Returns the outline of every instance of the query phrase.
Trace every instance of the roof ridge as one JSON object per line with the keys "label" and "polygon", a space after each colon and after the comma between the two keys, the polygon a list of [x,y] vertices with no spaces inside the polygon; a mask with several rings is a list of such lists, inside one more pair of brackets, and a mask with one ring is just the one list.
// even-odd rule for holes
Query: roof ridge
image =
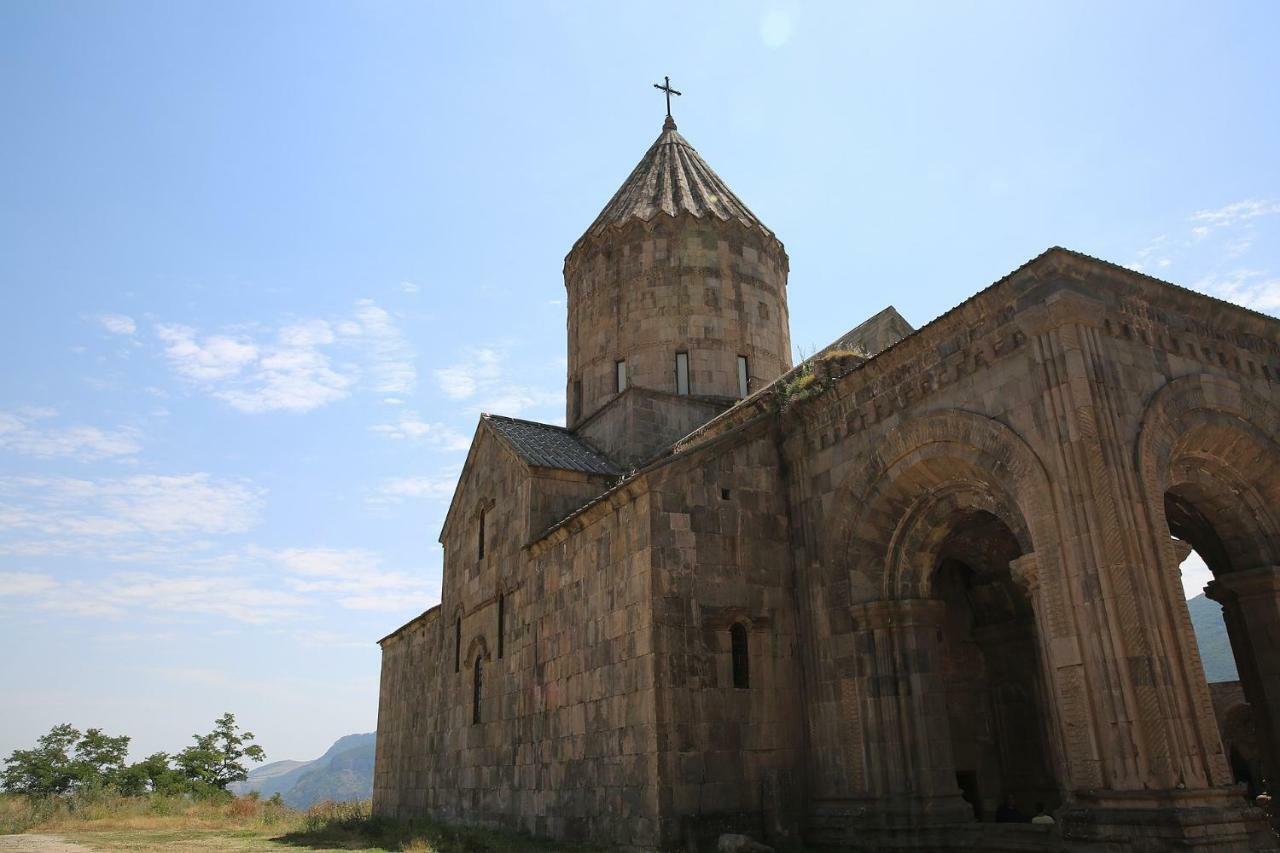
{"label": "roof ridge", "polygon": [[508,421],[516,423],[521,423],[563,431],[572,435],[576,435],[573,431],[564,426],[521,418],[493,413],[482,413],[481,417],[487,419],[495,419]]}

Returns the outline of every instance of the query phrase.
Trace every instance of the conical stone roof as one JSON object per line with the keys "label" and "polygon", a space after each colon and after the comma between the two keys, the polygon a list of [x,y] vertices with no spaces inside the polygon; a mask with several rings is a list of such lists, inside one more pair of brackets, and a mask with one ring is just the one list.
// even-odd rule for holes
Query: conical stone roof
{"label": "conical stone roof", "polygon": [[687,212],[699,218],[711,216],[722,221],[736,220],[748,227],[756,228],[770,237],[775,236],[730,189],[677,130],[674,121],[668,116],[660,135],[579,241],[599,235],[612,228],[620,227],[635,219],[648,221],[661,212],[673,217]]}

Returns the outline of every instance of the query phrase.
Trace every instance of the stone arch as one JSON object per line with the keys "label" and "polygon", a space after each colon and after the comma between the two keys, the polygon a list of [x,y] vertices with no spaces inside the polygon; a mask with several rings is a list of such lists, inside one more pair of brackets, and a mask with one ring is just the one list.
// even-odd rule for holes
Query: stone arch
{"label": "stone arch", "polygon": [[993,419],[960,409],[929,413],[893,431],[857,465],[856,473],[841,487],[835,506],[840,513],[850,506],[856,510],[844,516],[829,565],[849,569],[851,602],[881,598],[921,597],[928,582],[910,553],[928,545],[928,537],[942,535],[935,524],[941,515],[966,508],[987,511],[1003,521],[1018,538],[1025,552],[1056,553],[1059,540],[1048,473],[1031,447],[1009,427]]}
{"label": "stone arch", "polygon": [[[1215,731],[1208,716],[1211,706],[1196,648],[1176,569],[1184,555],[1172,537],[1177,536],[1197,551],[1214,574],[1207,593],[1221,604],[1245,696],[1258,713],[1264,770],[1280,767],[1280,656],[1268,634],[1268,625],[1280,620],[1280,499],[1280,405],[1228,378],[1200,373],[1171,380],[1150,399],[1140,422],[1134,457],[1164,586],[1177,623],[1186,681],[1202,711],[1199,725],[1203,741],[1213,745]],[[1214,775],[1224,776],[1227,768],[1219,756],[1212,757]]]}
{"label": "stone arch", "polygon": [[[1231,380],[1201,373],[1172,380],[1153,396],[1142,417],[1134,458],[1157,531],[1168,529],[1165,494],[1180,488],[1201,498],[1202,510],[1218,517],[1204,519],[1225,532],[1223,559],[1242,563],[1223,568],[1244,569],[1280,562],[1280,522],[1273,507],[1280,506],[1280,406]],[[1211,506],[1229,494],[1242,520],[1227,520],[1223,507]],[[1171,543],[1166,543],[1165,561],[1177,561]],[[1238,529],[1243,523],[1252,527],[1249,533]]]}
{"label": "stone arch", "polygon": [[[1024,795],[1055,801],[1067,777],[1061,706],[1047,648],[1050,638],[1066,634],[1072,615],[1066,601],[1054,491],[1046,468],[1028,443],[1007,424],[963,409],[930,412],[895,429],[851,466],[854,472],[832,496],[832,533],[823,556],[830,593],[831,624],[856,633],[855,648],[873,650],[834,675],[840,701],[828,711],[837,725],[857,714],[877,733],[847,760],[874,787],[890,790],[895,783],[881,768],[930,756],[911,771],[914,789],[943,799],[929,807],[990,816],[997,804],[998,778],[1016,785]],[[991,702],[996,716],[1028,720],[1024,732],[1005,725],[989,737],[957,727],[948,710],[961,689],[978,702]],[[970,686],[951,678],[965,667],[954,653],[957,637],[968,648],[981,646],[982,668]],[[896,710],[888,715],[865,700],[905,677],[911,686],[895,698]],[[1025,765],[1004,760],[1024,735],[1036,742]],[[902,753],[895,759],[878,757],[886,745]],[[1016,646],[1002,651],[997,635],[1008,635]],[[1071,724],[1079,728],[1089,724],[1068,708]],[[978,783],[966,790],[968,770]],[[1032,714],[1003,713],[1032,708]]]}
{"label": "stone arch", "polygon": [[483,634],[478,634],[471,639],[466,648],[466,652],[463,660],[464,666],[472,666],[477,659],[487,660],[490,658],[490,654],[487,642]]}

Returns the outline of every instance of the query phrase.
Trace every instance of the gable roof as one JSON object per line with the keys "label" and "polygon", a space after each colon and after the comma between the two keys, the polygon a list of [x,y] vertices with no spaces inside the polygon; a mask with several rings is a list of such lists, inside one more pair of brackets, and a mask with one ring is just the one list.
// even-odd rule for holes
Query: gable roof
{"label": "gable roof", "polygon": [[612,227],[620,227],[633,220],[649,221],[661,212],[673,217],[686,212],[698,218],[712,217],[721,221],[736,220],[745,226],[757,229],[771,238],[777,238],[732,191],[677,130],[674,121],[668,117],[660,135],[647,151],[639,163],[579,240],[598,235]]}
{"label": "gable roof", "polygon": [[486,414],[481,417],[494,431],[508,442],[522,461],[532,466],[568,470],[597,475],[616,476],[623,472],[601,453],[564,427],[495,415]]}
{"label": "gable roof", "polygon": [[869,358],[873,357],[914,332],[914,328],[902,316],[894,306],[890,305],[850,330],[823,349],[818,355],[831,350],[847,349]]}

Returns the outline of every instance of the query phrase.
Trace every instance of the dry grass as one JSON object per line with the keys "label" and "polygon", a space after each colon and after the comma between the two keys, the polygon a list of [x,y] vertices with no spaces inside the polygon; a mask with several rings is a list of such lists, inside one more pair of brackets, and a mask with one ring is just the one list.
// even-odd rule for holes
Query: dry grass
{"label": "dry grass", "polygon": [[54,833],[97,851],[164,851],[170,853],[193,851],[226,851],[230,853],[271,850],[304,849],[317,853],[354,850],[369,853],[585,853],[599,848],[541,842],[524,836],[478,828],[454,827],[423,821],[403,824],[372,817],[369,803],[319,803],[304,813],[276,803],[247,798],[197,799],[158,796],[129,798],[109,795],[31,800],[20,797],[0,796],[0,833]]}
{"label": "dry grass", "polygon": [[285,831],[301,827],[305,816],[281,804],[244,798],[194,799],[177,796],[123,797],[112,793],[86,796],[34,799],[12,796],[0,797],[0,832],[53,832],[60,833],[135,830],[195,830],[199,829]]}

